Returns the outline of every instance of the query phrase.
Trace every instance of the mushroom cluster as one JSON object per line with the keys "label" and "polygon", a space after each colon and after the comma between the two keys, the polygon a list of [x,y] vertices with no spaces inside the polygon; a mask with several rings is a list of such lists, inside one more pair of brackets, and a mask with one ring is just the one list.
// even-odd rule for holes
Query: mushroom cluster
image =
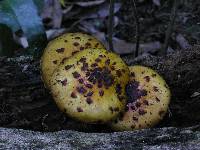
{"label": "mushroom cluster", "polygon": [[170,91],[166,83],[162,77],[152,69],[142,66],[127,66],[121,58],[116,54],[107,51],[101,43],[90,35],[79,33],[69,33],[61,36],[50,42],[44,52],[41,62],[42,77],[47,88],[50,89],[52,95],[59,109],[65,113],[70,117],[77,120],[88,123],[108,123],[115,131],[131,130],[151,127],[158,123],[163,117],[166,114],[170,100]]}

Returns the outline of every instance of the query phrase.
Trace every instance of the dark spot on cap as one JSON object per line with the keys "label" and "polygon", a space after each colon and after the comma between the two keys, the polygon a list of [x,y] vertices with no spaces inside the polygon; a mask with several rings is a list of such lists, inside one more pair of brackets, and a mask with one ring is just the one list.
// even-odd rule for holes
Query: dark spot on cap
{"label": "dark spot on cap", "polygon": [[61,62],[63,64],[65,61],[66,59],[67,61],[68,57],[64,57]]}
{"label": "dark spot on cap", "polygon": [[66,43],[69,41],[65,40],[63,41]]}
{"label": "dark spot on cap", "polygon": [[138,118],[134,116],[131,118],[135,121],[138,121]]}
{"label": "dark spot on cap", "polygon": [[156,101],[159,102],[160,102],[160,99],[156,97]]}
{"label": "dark spot on cap", "polygon": [[100,58],[96,58],[95,61],[96,62],[100,62],[102,60]]}
{"label": "dark spot on cap", "polygon": [[91,41],[93,39],[90,38],[87,40]]}
{"label": "dark spot on cap", "polygon": [[77,42],[74,42],[73,44],[74,46],[78,46],[81,45]]}
{"label": "dark spot on cap", "polygon": [[58,53],[63,53],[65,49],[66,48],[60,48],[55,51]]}
{"label": "dark spot on cap", "polygon": [[145,76],[144,79],[147,81],[145,82],[149,82],[150,81],[150,77],[149,76]]}
{"label": "dark spot on cap", "polygon": [[136,100],[140,98],[146,94],[148,93],[144,90],[142,90],[138,89],[139,85],[139,82],[135,81],[132,81],[130,82],[126,85],[126,92],[128,97],[128,101],[126,102],[131,103],[132,103],[136,101]]}
{"label": "dark spot on cap", "polygon": [[112,65],[116,65],[116,62],[113,62]]}
{"label": "dark spot on cap", "polygon": [[138,113],[140,114],[138,115],[143,115],[147,113],[147,111],[143,109],[139,109]]}
{"label": "dark spot on cap", "polygon": [[104,85],[103,84],[101,80],[98,80],[98,88],[100,88]]}
{"label": "dark spot on cap", "polygon": [[87,96],[86,101],[89,105],[93,103],[93,101],[89,96],[88,98]]}
{"label": "dark spot on cap", "polygon": [[156,74],[152,74],[152,77],[156,77]]}
{"label": "dark spot on cap", "polygon": [[71,95],[72,98],[77,98],[77,96],[75,92],[72,92]]}
{"label": "dark spot on cap", "polygon": [[112,107],[109,107],[109,109],[111,112],[112,114],[113,112],[114,111]]}
{"label": "dark spot on cap", "polygon": [[66,86],[67,84],[67,79],[65,79],[61,81],[62,86]]}
{"label": "dark spot on cap", "polygon": [[135,127],[135,125],[131,125],[131,129],[134,129]]}
{"label": "dark spot on cap", "polygon": [[115,70],[115,67],[113,66],[109,67],[112,69],[110,70]]}
{"label": "dark spot on cap", "polygon": [[136,102],[135,105],[138,109],[141,105],[141,103],[140,102]]}
{"label": "dark spot on cap", "polygon": [[76,79],[80,77],[80,74],[76,71],[72,73],[74,78],[76,78]]}
{"label": "dark spot on cap", "polygon": [[91,43],[87,42],[85,45],[86,49],[87,48],[91,47]]}
{"label": "dark spot on cap", "polygon": [[85,81],[81,78],[77,81],[81,84],[85,83],[83,82]]}
{"label": "dark spot on cap", "polygon": [[99,55],[99,57],[103,58],[103,55]]}
{"label": "dark spot on cap", "polygon": [[143,89],[144,90],[140,90],[140,95],[142,96],[146,96],[147,95],[147,91]]}
{"label": "dark spot on cap", "polygon": [[121,77],[122,74],[120,70],[116,70],[116,73],[118,77]]}
{"label": "dark spot on cap", "polygon": [[117,84],[115,88],[116,92],[116,93],[121,94],[121,92],[122,88],[120,84]]}
{"label": "dark spot on cap", "polygon": [[96,43],[95,46],[97,48],[99,44],[100,43]]}
{"label": "dark spot on cap", "polygon": [[88,88],[92,88],[93,86],[94,85],[88,83],[84,85]]}
{"label": "dark spot on cap", "polygon": [[57,64],[57,60],[55,60],[54,59],[53,64]]}
{"label": "dark spot on cap", "polygon": [[130,106],[131,110],[134,110],[132,111],[136,110],[135,106],[131,106],[131,108]]}
{"label": "dark spot on cap", "polygon": [[120,101],[122,101],[126,98],[124,96],[118,95],[117,96]]}
{"label": "dark spot on cap", "polygon": [[66,67],[65,65],[65,70],[69,70],[73,65],[67,65]]}
{"label": "dark spot on cap", "polygon": [[103,97],[102,96],[104,95],[104,91],[102,90],[99,91],[99,96]]}
{"label": "dark spot on cap", "polygon": [[154,86],[153,85],[153,89],[156,93],[157,92],[159,91],[158,87]]}
{"label": "dark spot on cap", "polygon": [[72,56],[78,52],[80,51],[74,51],[73,53],[72,51]]}
{"label": "dark spot on cap", "polygon": [[90,76],[90,72],[86,72],[86,77]]}
{"label": "dark spot on cap", "polygon": [[82,71],[86,71],[88,68],[88,63],[86,63],[84,62],[82,67],[81,68]]}
{"label": "dark spot on cap", "polygon": [[84,50],[84,47],[81,46],[80,49],[80,51]]}
{"label": "dark spot on cap", "polygon": [[79,112],[83,112],[83,109],[81,107],[77,107],[77,111]]}
{"label": "dark spot on cap", "polygon": [[135,77],[135,73],[133,72],[130,73],[131,77]]}
{"label": "dark spot on cap", "polygon": [[110,65],[110,59],[108,59],[105,61],[105,65]]}
{"label": "dark spot on cap", "polygon": [[80,86],[81,87],[77,87],[77,91],[82,94],[86,93],[87,91],[84,87]]}
{"label": "dark spot on cap", "polygon": [[99,65],[97,63],[93,63],[92,65],[91,63],[91,67],[95,67]]}
{"label": "dark spot on cap", "polygon": [[92,96],[94,92],[93,91],[89,91],[86,96]]}
{"label": "dark spot on cap", "polygon": [[86,62],[86,58],[84,57],[82,57],[79,61],[83,63]]}
{"label": "dark spot on cap", "polygon": [[149,102],[146,100],[143,101],[144,105],[149,105]]}
{"label": "dark spot on cap", "polygon": [[82,39],[79,37],[75,37],[75,39]]}

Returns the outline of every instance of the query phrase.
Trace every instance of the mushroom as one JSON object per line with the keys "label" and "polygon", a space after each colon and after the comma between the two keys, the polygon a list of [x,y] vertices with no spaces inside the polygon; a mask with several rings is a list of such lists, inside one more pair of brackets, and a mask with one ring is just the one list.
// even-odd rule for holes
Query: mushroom
{"label": "mushroom", "polygon": [[54,71],[59,65],[61,63],[62,63],[68,58],[78,52],[88,48],[104,48],[104,47],[98,40],[91,36],[86,34],[80,33],[68,33],[61,36],[60,36],[53,40],[49,43],[44,51],[41,61],[42,78],[44,82],[46,87],[49,88],[49,83],[52,75]]}
{"label": "mushroom", "polygon": [[162,77],[157,73],[153,70],[147,67],[141,66],[130,66],[129,68],[131,77],[129,82],[126,87],[126,91],[128,99],[127,98],[127,103],[125,111],[125,113],[120,115],[118,119],[111,123],[111,127],[115,130],[119,131],[128,130],[132,130],[145,128],[152,127],[162,120],[168,109],[171,94],[168,86]]}
{"label": "mushroom", "polygon": [[51,91],[54,99],[59,108],[69,116],[77,120],[88,123],[104,123],[110,121],[118,116],[120,112],[124,111],[126,103],[126,99],[125,88],[130,76],[128,67],[119,56],[111,52],[109,52],[103,49],[87,49],[76,54],[72,57],[69,58],[55,70],[51,79],[50,83],[51,87]]}

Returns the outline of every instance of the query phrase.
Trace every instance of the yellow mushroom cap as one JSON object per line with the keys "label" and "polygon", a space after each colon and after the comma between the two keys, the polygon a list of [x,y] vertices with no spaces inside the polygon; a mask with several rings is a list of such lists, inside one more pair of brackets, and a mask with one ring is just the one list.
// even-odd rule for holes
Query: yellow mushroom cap
{"label": "yellow mushroom cap", "polygon": [[49,83],[51,78],[54,71],[58,66],[58,65],[77,52],[81,51],[88,48],[104,48],[104,47],[98,40],[91,36],[86,34],[80,33],[67,33],[60,36],[49,42],[49,43],[45,49],[42,57],[41,62],[42,78],[44,82],[46,87],[49,88]]}
{"label": "yellow mushroom cap", "polygon": [[113,53],[107,51],[103,49],[87,49],[76,54],[68,59],[62,64],[56,70],[53,74],[51,81],[51,91],[54,99],[59,108],[69,116],[80,121],[88,123],[104,123],[116,118],[120,112],[124,111],[126,100],[125,87],[129,80],[129,71],[128,67],[119,56]]}
{"label": "yellow mushroom cap", "polygon": [[118,119],[114,121],[111,125],[114,130],[122,131],[125,130],[132,130],[146,128],[151,127],[157,124],[163,118],[167,111],[169,103],[170,103],[170,96],[171,96],[169,88],[164,79],[157,73],[153,70],[147,67],[141,66],[130,66],[129,68],[131,76],[130,79],[129,83],[127,85],[126,90],[128,98],[125,113],[121,115]]}

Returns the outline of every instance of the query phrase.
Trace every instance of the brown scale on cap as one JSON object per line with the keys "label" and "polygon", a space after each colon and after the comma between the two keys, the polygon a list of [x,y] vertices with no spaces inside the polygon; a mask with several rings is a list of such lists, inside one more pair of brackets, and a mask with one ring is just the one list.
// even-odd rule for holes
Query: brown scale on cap
{"label": "brown scale on cap", "polygon": [[104,95],[104,91],[102,90],[99,91],[99,96],[103,97],[102,96]]}
{"label": "brown scale on cap", "polygon": [[82,86],[78,87],[77,86],[77,91],[81,94],[83,94],[87,92],[87,90]]}
{"label": "brown scale on cap", "polygon": [[125,110],[125,112],[122,117],[121,115],[117,122],[113,122],[111,125],[112,128],[116,130],[132,130],[144,128],[151,127],[158,123],[163,117],[167,111],[170,100],[170,92],[163,78],[153,70],[149,68],[141,66],[131,66],[133,67],[129,67],[131,74],[130,72],[131,79],[127,85],[126,88],[126,92],[128,97],[127,100],[127,106]]}
{"label": "brown scale on cap", "polygon": [[86,96],[92,96],[94,92],[93,91],[89,91]]}
{"label": "brown scale on cap", "polygon": [[72,98],[77,98],[77,96],[75,92],[72,92],[71,95]]}
{"label": "brown scale on cap", "polygon": [[67,57],[64,57],[61,62],[62,65],[67,59]]}
{"label": "brown scale on cap", "polygon": [[145,82],[149,82],[150,81],[150,77],[149,76],[145,76],[144,79],[147,81]]}
{"label": "brown scale on cap", "polygon": [[74,42],[73,44],[74,46],[78,46],[81,45],[77,42]]}
{"label": "brown scale on cap", "polygon": [[65,65],[65,70],[69,70],[73,65],[67,65],[66,67]]}
{"label": "brown scale on cap", "polygon": [[57,51],[55,52],[59,53],[63,53],[65,49],[66,48],[60,48],[55,50]]}
{"label": "brown scale on cap", "polygon": [[55,60],[54,59],[53,64],[57,64],[57,62],[59,61]]}
{"label": "brown scale on cap", "polygon": [[62,86],[66,86],[67,84],[67,79],[65,79],[61,81]]}
{"label": "brown scale on cap", "polygon": [[93,103],[93,100],[89,97],[87,97],[86,100],[87,104],[89,104],[89,105]]}
{"label": "brown scale on cap", "polygon": [[76,37],[73,39],[82,39],[80,37]]}
{"label": "brown scale on cap", "polygon": [[83,112],[83,109],[80,107],[78,107],[77,110],[79,112]]}
{"label": "brown scale on cap", "polygon": [[116,73],[119,78],[120,76],[121,78],[122,74],[120,70],[116,70]]}
{"label": "brown scale on cap", "polygon": [[74,78],[76,78],[76,79],[80,77],[80,74],[76,71],[72,73]]}
{"label": "brown scale on cap", "polygon": [[72,56],[79,52],[80,51],[75,51],[71,53]]}
{"label": "brown scale on cap", "polygon": [[79,81],[78,82],[81,84],[85,83],[83,82],[85,81],[81,78],[77,80]]}

